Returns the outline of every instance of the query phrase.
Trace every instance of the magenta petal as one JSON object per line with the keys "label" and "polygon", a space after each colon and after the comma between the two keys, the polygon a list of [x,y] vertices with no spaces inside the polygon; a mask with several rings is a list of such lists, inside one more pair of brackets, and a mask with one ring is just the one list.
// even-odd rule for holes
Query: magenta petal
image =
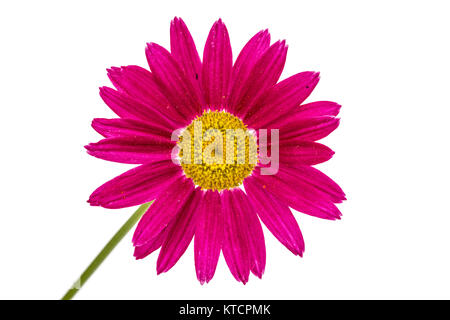
{"label": "magenta petal", "polygon": [[100,134],[107,138],[116,137],[144,136],[159,136],[163,138],[167,138],[171,137],[172,131],[168,128],[152,122],[152,124],[138,120],[132,119],[127,119],[117,118],[113,119],[95,118],[92,122],[92,127]]}
{"label": "magenta petal", "polygon": [[304,193],[312,198],[323,199],[331,201],[335,203],[340,203],[344,200],[346,200],[345,194],[336,182],[320,171],[310,166],[296,164],[296,165],[283,166],[279,171],[277,175],[279,178],[300,188],[301,188]]}
{"label": "magenta petal", "polygon": [[246,222],[244,217],[243,217],[233,194],[236,189],[234,190],[224,190],[221,195],[222,205],[224,216],[224,238],[222,251],[227,264],[231,272],[235,279],[244,283],[248,282],[251,265],[251,255],[249,247],[249,242],[248,235],[244,227]]}
{"label": "magenta petal", "polygon": [[240,227],[247,232],[248,236],[251,264],[251,272],[261,279],[265,269],[266,259],[265,242],[263,232],[260,221],[257,216],[255,208],[251,204],[246,194],[241,189],[237,188],[234,193],[234,200],[238,206],[237,209],[241,211],[241,215],[245,220],[245,224]]}
{"label": "magenta petal", "polygon": [[138,246],[143,245],[157,236],[171,222],[173,218],[177,216],[183,207],[186,201],[190,198],[191,194],[194,190],[194,187],[191,179],[187,179],[183,176],[174,181],[172,180],[170,184],[166,184],[166,188],[158,194],[157,198],[140,220],[133,236],[133,245]]}
{"label": "magenta petal", "polygon": [[172,129],[177,129],[179,125],[156,108],[152,108],[129,96],[125,93],[116,91],[116,90],[106,87],[100,87],[100,95],[106,104],[121,118],[129,118],[143,121],[151,123],[159,123]]}
{"label": "magenta petal", "polygon": [[160,46],[154,43],[150,43],[147,45],[146,54],[150,68],[153,73],[155,80],[161,91],[166,97],[174,108],[188,121],[192,120],[201,110],[201,94],[198,89],[193,86],[191,82],[187,80],[186,76],[182,68],[167,50]]}
{"label": "magenta petal", "polygon": [[332,117],[324,117],[304,118],[299,114],[291,114],[291,116],[285,119],[283,124],[279,126],[274,126],[270,125],[269,128],[279,129],[279,135],[280,143],[288,143],[293,144],[299,141],[314,141],[319,140],[327,136],[339,126],[339,119]]}
{"label": "magenta petal", "polygon": [[232,190],[224,190],[222,196],[222,204],[224,211],[224,231],[223,254],[229,268],[234,277],[245,284],[248,280],[250,270],[260,278],[264,271],[266,258],[263,232],[255,211],[251,206],[246,196],[241,189],[237,188]]}
{"label": "magenta petal", "polygon": [[319,80],[319,73],[315,72],[301,72],[280,82],[270,89],[268,91],[266,95],[256,103],[254,108],[250,109],[247,114],[245,119],[247,124],[251,127],[264,128],[271,122],[275,122],[275,127],[278,122],[277,119],[283,119],[290,116],[290,112],[299,106],[311,93],[313,91]]}
{"label": "magenta petal", "polygon": [[252,205],[256,210],[260,218],[266,226],[279,241],[289,250],[296,255],[302,256],[304,249],[304,241],[299,227],[295,219],[288,206],[278,200],[272,195],[264,189],[256,179],[250,177],[244,181],[245,190]]}
{"label": "magenta petal", "polygon": [[166,272],[172,268],[187,249],[194,235],[199,215],[199,204],[201,203],[203,195],[203,191],[198,187],[193,193],[180,212],[167,227],[167,235],[160,251],[157,263],[157,273]]}
{"label": "magenta petal", "polygon": [[270,42],[270,35],[267,30],[259,32],[248,41],[238,56],[232,68],[232,75],[228,100],[227,107],[231,112],[234,112],[243,94],[244,84],[248,78],[250,72],[255,64],[264,52],[269,48]]}
{"label": "magenta petal", "polygon": [[115,87],[120,90],[126,93],[132,97],[140,100],[143,102],[147,102],[151,105],[165,105],[168,101],[160,91],[154,80],[154,78],[150,71],[138,66],[130,65],[131,66],[113,67],[107,70],[108,72],[108,76]]}
{"label": "magenta petal", "polygon": [[331,200],[327,199],[325,195],[304,183],[296,182],[296,178],[292,178],[283,180],[283,178],[288,178],[286,174],[281,174],[281,168],[277,175],[260,175],[257,173],[253,175],[259,182],[265,188],[283,202],[294,209],[309,215],[330,220],[340,219],[341,214],[340,212]]}
{"label": "magenta petal", "polygon": [[337,116],[340,110],[341,106],[335,102],[325,101],[319,101],[301,105],[296,111],[303,117],[310,117],[331,116]]}
{"label": "magenta petal", "polygon": [[100,206],[111,209],[128,207],[143,204],[155,199],[159,192],[164,189],[166,185],[171,184],[177,177],[181,176],[181,169],[169,160],[160,162],[141,165],[128,171],[105,183],[93,192],[88,201],[93,206]]}
{"label": "magenta petal", "polygon": [[192,83],[194,87],[198,88],[200,91],[200,79],[202,64],[199,55],[192,37],[187,27],[182,19],[176,17],[171,21],[170,32],[171,54],[183,69],[186,75],[186,79]]}
{"label": "magenta petal", "polygon": [[148,136],[133,136],[106,138],[96,143],[92,143],[86,146],[85,147],[90,155],[102,159],[121,163],[136,164],[140,164],[171,159],[171,151],[176,144],[176,142],[171,141],[164,137],[147,135]]}
{"label": "magenta petal", "polygon": [[197,277],[201,284],[209,282],[214,275],[222,246],[224,229],[223,226],[223,212],[219,194],[217,191],[207,190],[200,205],[200,214],[196,228],[194,242],[195,264]]}
{"label": "magenta petal", "polygon": [[114,67],[108,69],[108,75],[112,83],[118,90],[123,92],[149,107],[150,108],[160,110],[164,113],[167,113],[173,121],[181,125],[185,124],[185,120],[181,116],[170,104],[166,97],[161,93],[159,88],[154,79],[152,73],[145,69],[138,66],[132,65],[118,68]]}
{"label": "magenta petal", "polygon": [[167,229],[163,229],[156,237],[145,244],[140,246],[136,246],[134,252],[134,256],[137,260],[142,259],[149,255],[153,252],[160,248],[163,243],[165,239],[167,234]]}
{"label": "magenta petal", "polygon": [[[286,58],[287,52],[287,47],[284,41],[274,43],[261,57],[256,63],[250,72],[246,81],[242,85],[241,96],[230,104],[231,110],[235,110],[236,116],[244,117],[249,110],[251,110],[262,95],[277,82],[282,72]],[[233,107],[234,104],[237,107]]]}
{"label": "magenta petal", "polygon": [[227,96],[231,74],[232,66],[232,54],[229,36],[225,24],[219,19],[212,27],[207,39],[204,50],[203,59],[202,80],[206,105],[205,108],[210,108],[214,110],[220,109],[223,105]]}
{"label": "magenta petal", "polygon": [[299,164],[308,165],[313,165],[321,163],[327,161],[333,157],[334,153],[329,147],[322,144],[314,142],[306,141],[296,141],[293,143],[281,143],[279,150],[279,158],[280,164],[286,164],[295,165]]}

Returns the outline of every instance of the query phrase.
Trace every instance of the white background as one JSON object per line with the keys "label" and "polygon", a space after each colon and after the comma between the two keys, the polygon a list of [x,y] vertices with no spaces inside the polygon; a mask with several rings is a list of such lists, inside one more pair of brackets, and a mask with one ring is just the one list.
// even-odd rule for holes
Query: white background
{"label": "white background", "polygon": [[101,138],[90,127],[91,118],[114,116],[98,95],[98,86],[110,85],[105,72],[106,67],[135,64],[147,67],[144,51],[145,43],[151,41],[169,47],[169,21],[175,16],[181,16],[188,25],[201,53],[211,24],[221,16],[228,28],[235,58],[246,41],[259,30],[269,28],[273,40],[286,39],[289,45],[288,59],[282,78],[307,70],[321,71],[321,81],[309,100],[333,100],[342,104],[341,127],[323,141],[336,151],[335,158],[320,167],[343,187],[350,199],[339,207],[345,215],[341,221],[326,221],[295,213],[307,243],[305,256],[301,259],[292,255],[264,228],[267,247],[267,268],[262,280],[252,277],[246,286],[234,281],[221,256],[215,278],[203,287],[196,281],[192,245],[173,269],[164,275],[156,276],[156,253],[142,261],[134,261],[130,233],[79,293],[78,298],[200,299],[403,298],[449,298],[450,274],[449,144],[450,90],[449,4],[445,1],[228,1],[2,1],[0,5],[0,104],[1,108],[0,209],[0,298],[58,299],[135,209],[131,208],[113,211],[88,205],[85,200],[97,186],[129,168],[125,165],[98,160],[85,154],[83,145]]}

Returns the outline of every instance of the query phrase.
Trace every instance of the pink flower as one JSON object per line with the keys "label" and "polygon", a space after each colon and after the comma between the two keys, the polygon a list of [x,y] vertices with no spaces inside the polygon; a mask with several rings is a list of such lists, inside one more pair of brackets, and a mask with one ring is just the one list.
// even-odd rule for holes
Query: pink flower
{"label": "pink flower", "polygon": [[[115,119],[93,119],[92,127],[105,138],[86,147],[89,154],[105,160],[139,165],[106,183],[93,192],[88,201],[91,205],[109,208],[123,208],[154,201],[139,223],[133,237],[136,258],[140,260],[161,247],[157,263],[158,274],[172,268],[194,238],[195,265],[198,279],[202,284],[212,279],[221,251],[233,276],[245,284],[251,272],[260,278],[265,270],[266,256],[261,220],[278,240],[296,255],[302,256],[304,249],[303,237],[290,208],[320,218],[332,220],[339,219],[341,215],[335,204],[345,200],[345,195],[336,183],[312,166],[330,159],[334,153],[331,149],[315,141],[325,137],[338,127],[340,104],[324,101],[302,104],[320,80],[317,72],[301,72],[278,83],[286,59],[287,47],[284,41],[278,41],[270,45],[270,36],[267,30],[257,33],[244,47],[233,64],[230,42],[226,27],[220,19],[213,25],[206,42],[202,62],[187,27],[181,19],[175,18],[171,24],[171,52],[154,43],[147,44],[146,54],[151,72],[136,65],[109,69],[107,74],[116,88],[100,87],[100,94],[105,103],[120,117]],[[256,142],[258,146],[258,162],[250,163],[248,155],[245,163],[207,164],[207,141],[201,140],[199,146],[201,163],[184,163],[179,160],[184,155],[189,159],[196,154],[181,146],[186,141],[181,132],[194,133],[194,121],[202,124],[201,138],[206,137],[206,129],[217,129],[222,133],[229,129],[240,129],[247,134],[244,147]],[[272,174],[264,174],[260,169],[269,167],[262,157],[262,138],[260,129],[279,129],[279,141],[268,133],[269,141],[267,148],[279,148],[278,162]],[[178,130],[179,141],[172,141],[172,132]],[[172,154],[178,155],[178,162],[172,160]],[[226,153],[234,156],[234,148]],[[223,155],[214,150],[214,156]],[[217,137],[209,141],[220,141]]]}

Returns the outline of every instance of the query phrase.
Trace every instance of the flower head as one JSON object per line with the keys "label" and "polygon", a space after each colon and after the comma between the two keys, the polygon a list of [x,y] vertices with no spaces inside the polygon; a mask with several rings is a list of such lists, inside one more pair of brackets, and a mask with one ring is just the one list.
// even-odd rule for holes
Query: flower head
{"label": "flower head", "polygon": [[316,141],[330,134],[340,124],[337,115],[341,106],[333,102],[323,101],[303,104],[320,80],[317,72],[301,72],[278,83],[286,59],[287,47],[283,40],[270,44],[270,36],[267,30],[256,33],[244,47],[233,64],[232,53],[227,29],[221,19],[216,22],[209,33],[201,60],[189,31],[181,19],[175,18],[171,24],[170,52],[157,44],[148,43],[146,52],[151,72],[136,65],[109,69],[108,75],[116,89],[102,87],[99,92],[104,101],[120,117],[113,119],[94,119],[91,126],[105,138],[86,147],[89,154],[105,160],[139,165],[99,187],[89,198],[89,204],[111,208],[121,208],[138,205],[155,200],[139,222],[133,237],[136,258],[140,260],[161,247],[157,263],[157,273],[165,272],[174,266],[194,238],[195,265],[198,279],[202,283],[212,280],[221,251],[233,276],[239,281],[247,283],[250,272],[261,278],[265,268],[266,252],[260,219],[279,241],[296,255],[302,256],[304,249],[303,237],[290,208],[321,218],[332,220],[339,219],[341,214],[335,205],[345,199],[344,193],[336,183],[312,166],[330,159],[333,154],[332,150]]}

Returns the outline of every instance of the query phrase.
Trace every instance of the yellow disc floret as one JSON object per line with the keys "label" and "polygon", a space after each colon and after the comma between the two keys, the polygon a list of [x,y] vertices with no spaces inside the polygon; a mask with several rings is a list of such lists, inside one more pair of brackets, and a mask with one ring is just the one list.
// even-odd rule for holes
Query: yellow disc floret
{"label": "yellow disc floret", "polygon": [[243,180],[252,173],[257,161],[257,150],[256,137],[247,128],[239,118],[225,111],[205,111],[202,115],[194,119],[190,125],[186,127],[179,138],[179,142],[180,150],[179,155],[181,165],[186,176],[192,179],[194,183],[204,189],[219,190],[235,188],[242,184]]}

